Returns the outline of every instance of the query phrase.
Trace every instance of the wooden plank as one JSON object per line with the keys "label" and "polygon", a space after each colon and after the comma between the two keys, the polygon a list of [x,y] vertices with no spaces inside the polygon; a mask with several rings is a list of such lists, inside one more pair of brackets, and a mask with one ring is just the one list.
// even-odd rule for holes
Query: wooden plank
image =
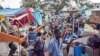
{"label": "wooden plank", "polygon": [[26,37],[22,38],[14,36],[1,32],[0,33],[0,41],[7,42],[18,42],[20,44],[24,41],[28,40],[27,39]]}

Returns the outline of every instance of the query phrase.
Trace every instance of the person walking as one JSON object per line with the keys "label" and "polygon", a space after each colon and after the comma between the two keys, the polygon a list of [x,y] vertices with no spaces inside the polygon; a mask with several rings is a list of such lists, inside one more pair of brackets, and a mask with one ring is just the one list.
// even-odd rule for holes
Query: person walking
{"label": "person walking", "polygon": [[56,28],[54,30],[54,36],[51,40],[48,46],[48,48],[49,56],[63,56],[63,49],[62,44],[63,42],[61,38],[61,34],[60,29]]}

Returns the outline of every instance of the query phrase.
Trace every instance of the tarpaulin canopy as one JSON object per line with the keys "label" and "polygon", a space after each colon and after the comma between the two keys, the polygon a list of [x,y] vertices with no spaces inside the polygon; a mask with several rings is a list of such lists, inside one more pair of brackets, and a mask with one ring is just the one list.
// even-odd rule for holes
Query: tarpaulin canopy
{"label": "tarpaulin canopy", "polygon": [[42,25],[42,17],[41,13],[40,8],[37,8],[33,14],[34,18],[35,18],[36,22],[38,25]]}
{"label": "tarpaulin canopy", "polygon": [[[42,16],[39,8],[38,7],[32,15],[32,12],[29,7],[27,7],[25,8],[12,9],[0,9],[0,14],[3,15],[10,16],[8,15],[12,16],[12,18],[14,21],[14,23],[12,24],[17,25],[18,22],[19,21],[15,19],[20,19],[19,22],[22,24],[26,24],[28,22],[34,22],[34,20],[37,24],[38,25],[42,25]],[[25,14],[26,14],[28,13],[28,15],[26,17]],[[16,22],[17,22],[17,23],[16,24]]]}
{"label": "tarpaulin canopy", "polygon": [[29,13],[24,14],[18,17],[12,18],[10,19],[15,20],[20,20],[24,17],[29,15],[28,14]]}
{"label": "tarpaulin canopy", "polygon": [[34,16],[33,18],[32,13],[28,7],[26,8],[25,8],[21,10],[16,13],[15,14],[16,18],[15,16],[13,23],[14,25],[18,25],[19,22],[20,24],[19,25],[21,26],[26,24],[27,23],[34,22]]}
{"label": "tarpaulin canopy", "polygon": [[0,14],[3,15],[7,15],[5,16],[10,15],[12,15],[10,16],[15,15],[15,13],[23,9],[24,8],[19,8],[17,9],[0,9]]}

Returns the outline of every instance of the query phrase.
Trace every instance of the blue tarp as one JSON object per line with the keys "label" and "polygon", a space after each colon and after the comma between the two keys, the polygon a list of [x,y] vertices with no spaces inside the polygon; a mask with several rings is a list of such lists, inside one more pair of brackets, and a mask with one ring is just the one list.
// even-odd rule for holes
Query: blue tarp
{"label": "blue tarp", "polygon": [[42,25],[42,17],[41,12],[39,8],[37,8],[33,14],[34,18],[35,16],[36,24],[41,25]]}
{"label": "blue tarp", "polygon": [[15,9],[0,9],[0,14],[5,15],[13,15],[17,12],[21,10],[23,8],[19,8]]}

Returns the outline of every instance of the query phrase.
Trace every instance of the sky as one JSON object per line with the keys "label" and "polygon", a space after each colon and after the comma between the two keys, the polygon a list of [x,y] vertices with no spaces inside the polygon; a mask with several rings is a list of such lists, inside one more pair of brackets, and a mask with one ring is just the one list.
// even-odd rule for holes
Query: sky
{"label": "sky", "polygon": [[21,0],[0,0],[0,6],[1,4],[4,8],[8,8],[6,7],[11,8],[20,8],[21,4]]}
{"label": "sky", "polygon": [[92,1],[94,3],[100,3],[100,0],[89,0]]}
{"label": "sky", "polygon": [[[21,4],[21,1],[23,0],[0,0],[0,5],[1,5],[5,8],[20,8]],[[89,0],[92,1],[94,3],[98,3],[99,2],[100,4],[100,0]],[[40,0],[42,1],[44,0]]]}

